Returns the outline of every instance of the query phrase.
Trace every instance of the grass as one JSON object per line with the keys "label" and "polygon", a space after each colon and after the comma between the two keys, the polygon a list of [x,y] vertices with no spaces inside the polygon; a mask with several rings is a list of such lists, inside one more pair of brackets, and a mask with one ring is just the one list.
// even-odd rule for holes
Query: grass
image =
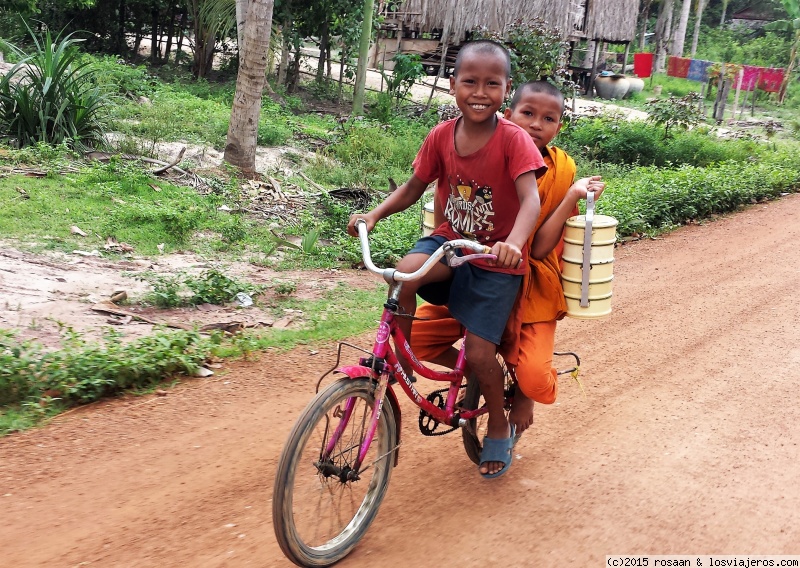
{"label": "grass", "polygon": [[[431,126],[431,118],[391,120],[387,125],[370,119],[342,123],[327,115],[304,114],[295,99],[284,108],[265,98],[258,142],[312,148],[323,147],[308,165],[300,159],[268,174],[307,190],[304,207],[287,219],[225,213],[218,207],[246,208],[249,202],[239,180],[225,170],[208,175],[212,187],[208,195],[149,176],[142,165],[113,160],[106,164],[86,164],[64,147],[35,147],[19,151],[0,148],[0,160],[19,169],[38,169],[47,174],[39,178],[9,173],[0,178],[0,234],[38,250],[101,249],[109,236],[134,246],[136,255],[156,256],[162,243],[165,252],[184,250],[212,259],[242,259],[279,269],[353,266],[361,259],[357,241],[343,233],[350,214],[370,208],[383,198],[389,176],[401,183],[410,175],[413,158]],[[0,433],[32,426],[72,405],[121,392],[144,392],[165,380],[175,380],[209,357],[251,356],[254,352],[332,341],[360,334],[376,324],[386,290],[382,285],[366,291],[340,287],[318,299],[301,301],[293,297],[296,284],[276,280],[271,287],[280,297],[269,305],[277,319],[287,309],[302,311],[302,328],[251,331],[231,337],[205,337],[185,332],[158,332],[150,344],[127,343],[127,350],[120,350],[113,340],[91,345],[69,331],[58,355],[47,354],[39,347],[1,334],[0,379],[15,383],[0,399]],[[601,172],[610,184],[597,209],[620,219],[620,234],[658,233],[676,225],[800,188],[800,154],[797,145],[742,141],[731,144],[698,134],[664,143],[662,133],[637,125],[627,128],[600,123],[572,136],[581,173]],[[218,147],[224,143],[233,84],[164,82],[142,69],[102,61],[109,73],[97,75],[118,83],[119,98],[111,116],[117,130],[128,136],[125,147],[147,155],[158,141],[173,140],[193,141]],[[378,265],[394,265],[420,235],[420,204],[379,223],[371,237],[372,256]],[[298,175],[301,171],[325,188],[367,188],[367,202],[357,203],[325,194]],[[685,80],[655,77],[666,93],[680,95],[699,85]],[[146,375],[133,370],[149,363],[165,365]],[[304,240],[301,246],[290,246],[272,233]],[[651,162],[637,158],[664,146]],[[89,234],[84,238],[69,233],[74,224]],[[168,301],[181,301],[179,291],[167,290]]]}
{"label": "grass", "polygon": [[232,336],[216,334],[210,336],[179,330],[158,330],[151,336],[126,342],[118,331],[108,329],[102,342],[90,342],[68,327],[62,328],[62,345],[58,351],[48,351],[34,341],[18,340],[11,331],[0,329],[0,436],[45,423],[47,419],[77,405],[122,393],[147,394],[157,387],[172,385],[211,358],[251,357],[254,352],[270,349],[289,349],[299,344],[312,345],[354,336],[373,326],[379,320],[386,288],[377,284],[373,289],[361,290],[341,285],[318,299],[301,301],[288,296],[274,303],[273,309],[277,315],[288,309],[302,312],[302,328],[248,331]]}
{"label": "grass", "polygon": [[[194,189],[151,178],[142,171],[144,166],[113,160],[107,164],[92,165],[80,164],[77,172],[65,174],[52,172],[42,179],[16,175],[0,178],[0,199],[5,205],[0,211],[0,231],[5,237],[23,241],[41,242],[33,249],[44,248],[70,251],[76,248],[101,250],[108,237],[133,245],[138,255],[159,255],[159,245],[163,245],[163,252],[191,249],[201,253],[215,254],[239,250],[263,250],[274,239],[267,227],[257,225],[236,215],[217,210],[222,203],[230,202],[227,195],[238,192],[234,187],[222,188],[217,195],[201,196]],[[72,226],[77,226],[88,235],[82,238],[69,232]]]}

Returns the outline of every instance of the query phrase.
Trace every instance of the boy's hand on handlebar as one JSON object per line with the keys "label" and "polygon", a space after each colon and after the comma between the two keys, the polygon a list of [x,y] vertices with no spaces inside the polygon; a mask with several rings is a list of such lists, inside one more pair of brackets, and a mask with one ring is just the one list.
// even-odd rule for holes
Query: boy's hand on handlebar
{"label": "boy's hand on handlebar", "polygon": [[369,213],[364,214],[355,214],[350,217],[347,228],[347,233],[354,237],[358,237],[358,232],[355,226],[358,220],[364,220],[367,225],[367,231],[371,232],[377,222]]}
{"label": "boy's hand on handlebar", "polygon": [[522,253],[518,247],[508,242],[496,242],[491,249],[491,253],[497,257],[495,261],[487,261],[491,264],[503,268],[517,268],[522,258]]}

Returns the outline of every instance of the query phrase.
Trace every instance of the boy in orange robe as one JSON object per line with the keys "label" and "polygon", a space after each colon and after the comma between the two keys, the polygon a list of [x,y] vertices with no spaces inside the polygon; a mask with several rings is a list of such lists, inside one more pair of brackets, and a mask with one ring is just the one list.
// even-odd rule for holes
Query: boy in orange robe
{"label": "boy in orange robe", "polygon": [[[566,305],[561,284],[561,257],[563,231],[566,220],[577,212],[577,201],[585,198],[587,191],[593,191],[598,198],[605,187],[599,176],[583,178],[573,184],[576,168],[574,161],[561,149],[548,145],[561,130],[564,105],[564,97],[557,88],[545,81],[525,83],[517,89],[504,117],[527,131],[541,152],[548,169],[538,180],[541,211],[534,233],[529,240],[529,270],[524,277],[515,309],[507,325],[499,351],[508,365],[515,367],[518,387],[509,419],[519,434],[531,425],[533,418],[533,402],[552,404],[557,397],[557,371],[552,364],[556,323],[566,315]],[[414,321],[411,346],[418,358],[453,368],[457,353],[453,344],[463,336],[464,329],[449,313],[447,307],[425,303],[415,313],[420,319]],[[441,212],[435,207],[435,226],[442,220]]]}

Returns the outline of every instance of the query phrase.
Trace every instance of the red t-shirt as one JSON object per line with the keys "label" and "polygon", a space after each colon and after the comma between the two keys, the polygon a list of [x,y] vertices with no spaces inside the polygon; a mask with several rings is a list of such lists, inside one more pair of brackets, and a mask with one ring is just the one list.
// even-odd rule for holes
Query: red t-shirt
{"label": "red t-shirt", "polygon": [[[540,174],[546,167],[540,153],[529,135],[519,126],[499,116],[496,129],[489,141],[480,149],[467,156],[460,156],[456,151],[454,139],[457,118],[439,124],[429,133],[413,164],[415,176],[427,184],[437,179],[436,197],[447,220],[432,233],[449,239],[468,238],[489,246],[506,240],[513,228],[520,206],[515,184],[517,177],[532,170]],[[503,269],[480,262],[475,263],[489,271],[523,274],[527,271],[527,247],[523,247],[523,261],[518,268]]]}

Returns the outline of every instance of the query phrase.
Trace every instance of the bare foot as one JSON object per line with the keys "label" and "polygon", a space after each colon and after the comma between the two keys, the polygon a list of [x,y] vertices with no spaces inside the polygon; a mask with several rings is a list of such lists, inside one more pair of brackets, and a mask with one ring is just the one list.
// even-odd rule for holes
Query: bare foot
{"label": "bare foot", "polygon": [[509,413],[508,419],[510,424],[516,427],[516,435],[518,436],[531,426],[533,422],[534,404],[533,400],[524,395],[521,390],[517,387],[514,397],[514,401]]}

